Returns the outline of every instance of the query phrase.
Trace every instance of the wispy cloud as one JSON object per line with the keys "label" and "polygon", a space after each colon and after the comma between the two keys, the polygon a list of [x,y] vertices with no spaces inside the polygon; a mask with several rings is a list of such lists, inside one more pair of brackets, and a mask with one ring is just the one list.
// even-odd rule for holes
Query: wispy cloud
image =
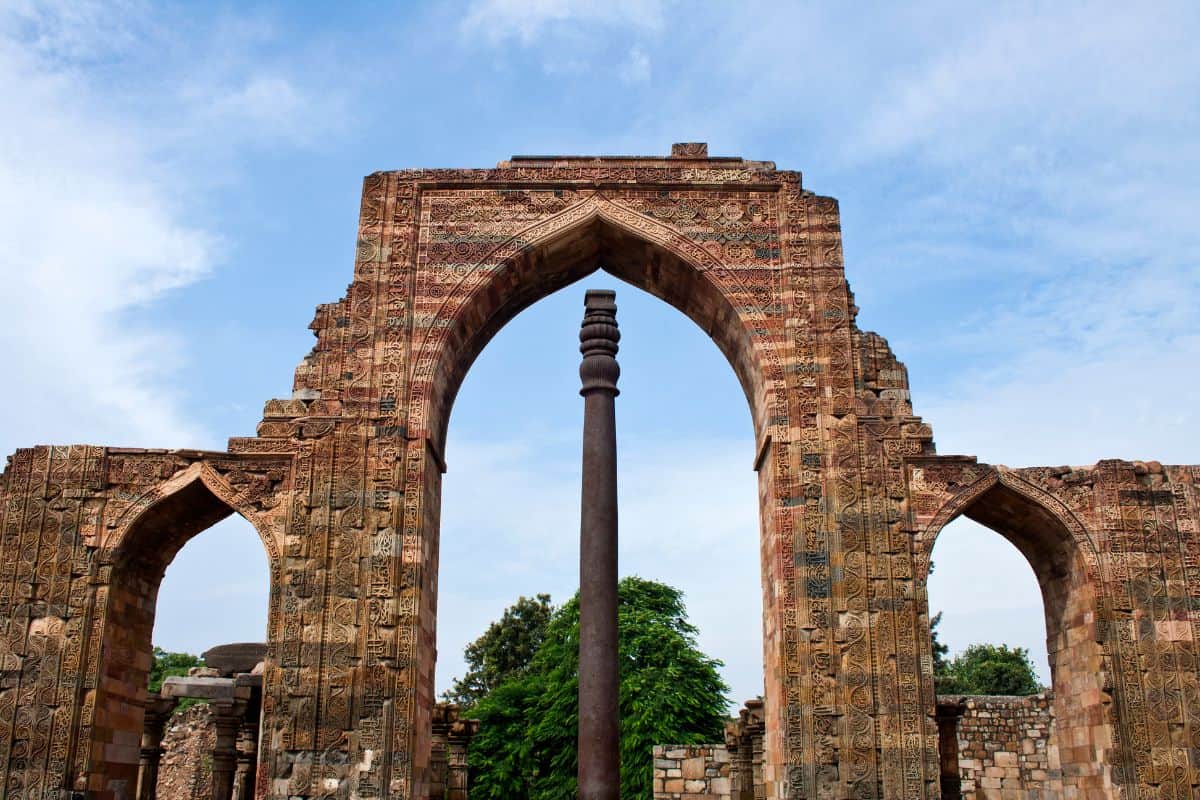
{"label": "wispy cloud", "polygon": [[[163,380],[166,366],[179,354],[176,341],[160,332],[130,329],[122,320],[122,313],[200,278],[213,266],[217,237],[187,221],[158,168],[148,157],[134,126],[89,107],[84,76],[49,53],[96,53],[98,45],[78,26],[87,21],[8,17],[0,33],[0,116],[6,119],[0,153],[0,271],[0,314],[5,320],[0,335],[12,388],[0,402],[7,423],[0,432],[4,450],[48,440],[113,437],[119,440],[181,444],[204,437],[183,417]],[[23,30],[37,30],[33,48],[20,36]]]}
{"label": "wispy cloud", "polygon": [[[0,132],[0,312],[0,345],[7,353],[6,378],[11,388],[0,402],[0,451],[41,442],[85,441],[164,446],[214,445],[214,436],[198,427],[182,409],[177,378],[188,357],[178,332],[136,324],[133,313],[207,276],[224,256],[221,234],[194,220],[195,190],[206,184],[210,166],[250,142],[293,140],[298,118],[309,111],[304,97],[285,79],[226,64],[221,81],[191,84],[182,94],[160,75],[142,73],[138,60],[155,61],[164,75],[183,68],[171,55],[179,49],[145,7],[138,4],[29,4],[16,5],[0,13],[0,114],[7,121]],[[203,136],[207,150],[192,146]]]}
{"label": "wispy cloud", "polygon": [[594,26],[651,31],[658,31],[664,26],[666,0],[528,0],[476,0],[470,4],[462,23],[462,30],[470,36],[478,36],[495,44],[512,38],[525,45],[531,45],[540,39],[583,27]]}
{"label": "wispy cloud", "polygon": [[[1016,548],[982,526],[960,517],[946,527],[939,536],[933,554],[935,569],[928,582],[930,614],[943,614],[938,630],[939,641],[948,646],[952,656],[977,643],[1002,643],[1027,649],[1040,681],[1049,686],[1050,678],[1041,592],[1032,568]],[[986,575],[978,568],[978,564],[988,564]]]}
{"label": "wispy cloud", "polygon": [[915,359],[941,357],[943,374],[933,392],[916,385],[919,408],[953,449],[1017,463],[1088,462],[1104,455],[1192,460],[1199,443],[1196,409],[1170,398],[1200,395],[1200,378],[1180,366],[1200,358],[1200,232],[1193,219],[1200,202],[1200,145],[1181,131],[1200,129],[1200,63],[1181,17],[1197,18],[1194,11],[1167,7],[1153,16],[1128,8],[1103,15],[1070,4],[1047,14],[999,14],[891,80],[849,146],[865,163],[907,160],[923,186],[935,188],[903,217],[924,241],[958,242],[959,258],[913,266],[912,281],[934,293],[953,287],[978,310],[949,312],[940,344],[922,346]]}
{"label": "wispy cloud", "polygon": [[629,52],[627,59],[618,71],[622,80],[629,83],[638,83],[648,81],[651,76],[651,61],[649,56],[642,48],[634,46]]}

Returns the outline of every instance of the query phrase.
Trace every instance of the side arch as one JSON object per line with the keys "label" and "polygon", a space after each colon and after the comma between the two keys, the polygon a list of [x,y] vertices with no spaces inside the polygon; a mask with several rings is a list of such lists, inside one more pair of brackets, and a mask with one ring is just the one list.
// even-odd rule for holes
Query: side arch
{"label": "side arch", "polygon": [[264,690],[279,679],[273,649],[283,631],[280,610],[282,558],[273,519],[255,507],[208,463],[191,463],[141,496],[106,528],[91,602],[96,640],[92,687],[81,699],[83,707],[91,709],[84,759],[84,779],[120,797],[125,788],[137,785],[139,755],[137,745],[141,738],[153,649],[152,640],[158,594],[165,571],[187,541],[236,512],[251,524],[263,545],[268,563],[267,656]]}
{"label": "side arch", "polygon": [[174,525],[170,536],[159,543],[173,548],[164,562],[164,569],[188,540],[217,522],[235,513],[250,523],[266,550],[274,583],[282,557],[281,533],[272,519],[251,505],[211,466],[202,462],[197,462],[176,473],[141,496],[108,526],[103,545],[105,556],[110,563],[118,564],[137,555],[134,550],[146,544],[141,541],[145,531],[161,530],[167,515],[177,520],[187,519],[188,523]]}
{"label": "side arch", "polygon": [[[1084,565],[1088,579],[1106,584],[1107,577],[1094,540],[1071,510],[1059,499],[1010,470],[996,466],[946,500],[928,524],[919,530],[914,538],[914,557],[917,581],[923,585],[927,579],[932,551],[937,538],[946,525],[963,515],[974,519],[970,511],[978,504],[989,505],[984,496],[994,493],[993,503],[1008,492],[1028,505],[1028,509],[1037,509],[1044,518],[1042,522],[1051,520],[1068,535]],[[989,520],[975,520],[1003,534],[1030,560],[1030,555],[1022,546],[993,524],[1002,521],[993,517]],[[1002,527],[1016,527],[1010,524]]]}
{"label": "side arch", "polygon": [[1030,565],[1040,585],[1053,693],[1053,733],[1050,738],[1051,760],[1062,766],[1059,775],[1051,774],[1048,790],[1057,795],[1099,798],[1113,797],[1114,765],[1121,758],[1117,745],[1117,712],[1109,676],[1116,658],[1115,645],[1105,634],[1103,603],[1106,581],[1097,545],[1081,522],[1061,501],[1012,470],[994,468],[950,497],[914,539],[915,579],[928,621],[927,581],[933,547],[940,532],[957,517],[965,516],[989,528],[1016,546]]}

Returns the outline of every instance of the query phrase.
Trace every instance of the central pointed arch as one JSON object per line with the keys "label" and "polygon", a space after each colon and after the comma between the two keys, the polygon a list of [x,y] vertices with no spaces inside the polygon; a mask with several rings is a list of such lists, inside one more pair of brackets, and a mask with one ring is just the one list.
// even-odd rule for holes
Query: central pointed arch
{"label": "central pointed arch", "polygon": [[523,309],[554,292],[601,269],[667,302],[699,325],[724,354],[738,378],[749,404],[757,444],[761,445],[765,423],[764,364],[772,355],[755,334],[765,299],[742,285],[735,270],[675,229],[596,193],[579,203],[512,236],[467,272],[447,294],[436,317],[446,324],[432,326],[416,349],[424,354],[414,369],[413,386],[429,395],[412,399],[409,433],[423,431],[439,454],[443,452],[450,413],[455,397],[470,366],[493,336]]}
{"label": "central pointed arch", "polygon": [[[788,428],[772,422],[786,418],[786,406],[775,405],[784,374],[778,318],[767,320],[781,302],[780,269],[760,264],[732,264],[718,257],[720,242],[712,252],[677,229],[597,193],[505,239],[474,265],[441,265],[436,270],[419,263],[414,280],[425,305],[414,309],[415,326],[407,401],[404,531],[422,550],[420,636],[423,643],[416,667],[416,699],[412,708],[417,781],[428,766],[430,717],[433,696],[443,454],[452,407],[468,370],[491,339],[521,311],[541,299],[601,269],[666,302],[697,324],[718,346],[737,377],[749,406],[755,443],[745,463],[758,469],[760,554],[763,600],[764,665],[783,663],[786,592],[775,590],[786,578],[780,573],[784,560],[773,549],[775,520],[774,462],[762,458],[768,443],[785,441]],[[778,765],[783,755],[780,713],[767,719],[767,761]],[[779,710],[786,706],[776,674],[764,681],[768,704]]]}

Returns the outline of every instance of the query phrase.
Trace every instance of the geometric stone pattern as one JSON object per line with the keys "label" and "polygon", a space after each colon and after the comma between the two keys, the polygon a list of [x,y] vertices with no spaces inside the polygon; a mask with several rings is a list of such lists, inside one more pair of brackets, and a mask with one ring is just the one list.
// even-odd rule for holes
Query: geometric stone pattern
{"label": "geometric stone pattern", "polygon": [[446,425],[460,381],[489,338],[524,307],[600,267],[662,298],[699,324],[724,352],[745,391],[755,425],[760,504],[765,680],[765,785],[768,798],[932,798],[940,779],[924,571],[939,527],[961,513],[983,520],[1048,564],[1039,566],[1053,646],[1057,722],[1073,744],[1060,748],[1065,780],[1080,797],[1190,797],[1200,783],[1196,645],[1200,588],[1200,470],[1105,461],[1083,470],[1008,470],[935,455],[931,428],[911,412],[906,371],[880,336],[859,330],[844,272],[837,201],[803,190],[800,174],[737,158],[709,158],[703,145],[686,145],[666,157],[522,157],[485,170],[424,169],[377,173],[365,178],[353,279],[343,300],[317,308],[314,349],[298,367],[291,397],[267,402],[257,436],[231,439],[226,453],[48,446],[17,451],[0,480],[0,763],[7,798],[61,797],[70,788],[104,799],[127,796],[135,783],[155,597],[164,567],[187,539],[231,512],[251,520],[267,548],[272,580],[258,793],[275,798],[420,798],[427,794],[433,697],[440,492]]}

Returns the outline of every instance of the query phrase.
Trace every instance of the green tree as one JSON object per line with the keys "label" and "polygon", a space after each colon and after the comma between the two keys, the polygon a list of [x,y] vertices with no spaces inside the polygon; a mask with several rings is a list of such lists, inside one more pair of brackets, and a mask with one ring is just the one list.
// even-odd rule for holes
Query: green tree
{"label": "green tree", "polygon": [[938,676],[936,683],[938,692],[944,694],[1006,695],[1029,695],[1041,691],[1027,650],[1019,647],[1010,648],[1006,645],[974,644],[948,662],[942,675]]}
{"label": "green tree", "polygon": [[[202,658],[188,653],[168,652],[154,646],[148,688],[150,692],[159,692],[165,679],[174,676],[187,676],[191,667],[204,667],[204,662]],[[201,698],[180,698],[175,708],[176,713],[197,704],[209,702]]]}
{"label": "green tree", "polygon": [[153,660],[149,675],[149,692],[159,692],[165,679],[174,676],[186,676],[190,668],[204,666],[203,658],[188,653],[168,652],[158,647],[153,647]]}
{"label": "green tree", "polygon": [[462,679],[455,679],[451,689],[443,694],[445,700],[458,703],[465,709],[473,708],[481,699],[505,681],[523,674],[546,635],[546,629],[554,610],[548,594],[538,594],[534,599],[520,597],[516,603],[505,610],[500,620],[491,624],[484,634],[466,647],[464,653],[469,669]]}
{"label": "green tree", "polygon": [[[726,714],[726,686],[717,672],[721,662],[703,655],[695,644],[697,630],[688,623],[681,591],[659,583],[630,576],[619,585],[619,633],[621,741],[621,797],[630,800],[652,796],[652,747],[656,744],[691,744],[721,741]],[[469,751],[473,776],[472,797],[488,800],[576,800],[579,610],[578,595],[553,614],[544,641],[524,674],[502,683],[478,704],[474,712],[483,724]]]}

